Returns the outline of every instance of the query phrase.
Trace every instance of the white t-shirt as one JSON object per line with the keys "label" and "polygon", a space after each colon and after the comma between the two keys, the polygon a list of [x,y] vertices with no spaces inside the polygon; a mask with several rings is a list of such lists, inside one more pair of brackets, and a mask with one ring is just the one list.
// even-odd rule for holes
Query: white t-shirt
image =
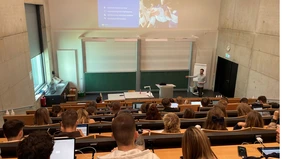
{"label": "white t-shirt", "polygon": [[146,150],[142,151],[138,149],[131,149],[133,150],[125,151],[115,150],[109,154],[108,154],[104,156],[98,156],[97,159],[159,159],[159,157],[155,154],[150,151],[151,150]]}

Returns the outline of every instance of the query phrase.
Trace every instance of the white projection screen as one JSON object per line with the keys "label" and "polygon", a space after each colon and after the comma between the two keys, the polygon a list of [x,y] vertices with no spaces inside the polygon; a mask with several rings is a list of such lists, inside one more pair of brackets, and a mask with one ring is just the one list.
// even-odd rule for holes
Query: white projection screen
{"label": "white projection screen", "polygon": [[117,42],[113,39],[107,39],[107,41],[105,42],[87,41],[85,43],[86,61],[86,72],[90,73],[107,72],[136,72],[137,66],[136,54],[137,50],[137,42]]}
{"label": "white projection screen", "polygon": [[190,46],[191,42],[183,41],[165,41],[167,42],[161,41],[148,41],[142,40],[141,55],[141,71],[160,70],[187,70],[189,67],[189,62],[191,53],[191,49]]}

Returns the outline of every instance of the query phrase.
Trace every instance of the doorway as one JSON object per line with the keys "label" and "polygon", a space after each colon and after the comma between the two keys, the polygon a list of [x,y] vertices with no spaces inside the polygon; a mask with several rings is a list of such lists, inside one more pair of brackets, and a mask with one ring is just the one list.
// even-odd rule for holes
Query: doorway
{"label": "doorway", "polygon": [[234,97],[236,83],[238,67],[238,64],[235,63],[220,57],[218,57],[217,64],[216,76],[215,85],[215,90],[213,91],[221,93],[223,96],[230,97],[228,98]]}

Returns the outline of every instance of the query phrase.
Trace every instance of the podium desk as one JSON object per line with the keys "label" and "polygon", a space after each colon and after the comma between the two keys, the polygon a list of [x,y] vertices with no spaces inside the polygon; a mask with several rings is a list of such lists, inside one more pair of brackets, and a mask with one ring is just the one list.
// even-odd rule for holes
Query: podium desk
{"label": "podium desk", "polygon": [[125,100],[124,94],[122,93],[119,93],[115,94],[108,94],[108,100]]}
{"label": "podium desk", "polygon": [[173,91],[174,87],[177,87],[173,84],[169,84],[163,85],[156,84],[156,85],[159,89],[159,98],[173,98]]}
{"label": "podium desk", "polygon": [[146,99],[153,98],[155,97],[151,94],[153,93],[141,92],[124,92],[124,98],[127,99]]}

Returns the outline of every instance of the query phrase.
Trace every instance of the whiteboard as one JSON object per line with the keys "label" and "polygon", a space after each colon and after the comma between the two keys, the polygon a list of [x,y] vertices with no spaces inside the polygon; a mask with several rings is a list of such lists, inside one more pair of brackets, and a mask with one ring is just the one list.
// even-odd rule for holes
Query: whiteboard
{"label": "whiteboard", "polygon": [[59,78],[65,81],[71,82],[70,83],[70,85],[78,88],[78,84],[77,67],[77,54],[76,50],[68,49],[64,50],[57,50],[58,69]]}
{"label": "whiteboard", "polygon": [[191,53],[190,44],[192,42],[182,41],[170,41],[170,40],[163,42],[165,41],[145,41],[143,38],[141,48],[141,71],[146,70],[146,71],[151,70],[187,70],[189,67],[189,61]]}
{"label": "whiteboard", "polygon": [[86,55],[86,72],[90,72],[94,73],[101,72],[135,72],[137,69],[137,61],[136,57],[137,47],[137,42],[117,42],[112,39],[107,39],[107,41],[103,42],[86,41],[85,43]]}
{"label": "whiteboard", "polygon": [[[204,69],[204,75],[206,75],[207,65],[208,64],[195,63],[194,67],[193,76],[195,76],[199,74],[200,74],[200,69]],[[198,81],[198,80],[197,76],[196,78],[193,78],[193,81]]]}

